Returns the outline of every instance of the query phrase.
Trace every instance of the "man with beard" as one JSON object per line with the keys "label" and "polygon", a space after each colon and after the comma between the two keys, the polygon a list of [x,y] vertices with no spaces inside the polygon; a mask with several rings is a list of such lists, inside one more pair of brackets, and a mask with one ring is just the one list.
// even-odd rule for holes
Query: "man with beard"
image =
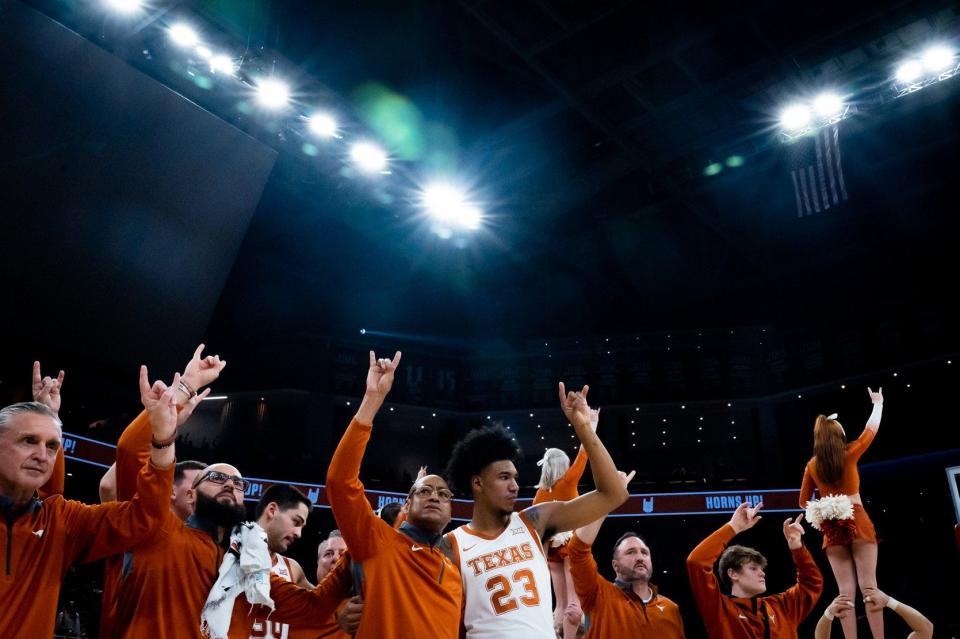
{"label": "man with beard", "polygon": [[[235,467],[224,463],[217,463],[209,466],[196,477],[192,486],[195,496],[195,512],[185,523],[172,510],[168,511],[153,535],[124,557],[114,619],[116,636],[125,639],[179,639],[188,638],[201,639],[200,624],[201,612],[217,576],[230,530],[245,519],[246,512],[243,503],[246,482]],[[159,398],[141,374],[141,395],[147,409]]]}
{"label": "man with beard", "polygon": [[[611,583],[601,577],[591,550],[604,519],[600,519],[576,530],[568,546],[571,575],[582,610],[590,616],[590,624],[586,635],[588,639],[616,639],[622,637],[680,639],[684,637],[683,625],[678,607],[674,602],[660,594],[650,582],[652,574],[652,559],[650,550],[643,538],[635,532],[627,532],[618,539],[613,548],[612,566],[616,575],[616,581]],[[620,472],[625,487],[635,473],[627,475]]]}

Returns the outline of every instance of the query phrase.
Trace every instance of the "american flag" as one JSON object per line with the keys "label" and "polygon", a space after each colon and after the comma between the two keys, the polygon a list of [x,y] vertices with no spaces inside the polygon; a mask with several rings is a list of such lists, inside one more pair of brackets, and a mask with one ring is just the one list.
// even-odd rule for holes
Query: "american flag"
{"label": "american flag", "polygon": [[793,142],[790,146],[791,152],[790,165],[798,218],[826,211],[845,202],[848,198],[842,167],[839,140],[839,123],[818,130]]}

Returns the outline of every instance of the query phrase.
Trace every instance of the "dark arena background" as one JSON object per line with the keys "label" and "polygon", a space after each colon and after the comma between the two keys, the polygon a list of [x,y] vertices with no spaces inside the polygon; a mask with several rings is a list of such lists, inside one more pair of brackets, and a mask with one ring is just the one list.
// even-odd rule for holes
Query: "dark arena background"
{"label": "dark arena background", "polygon": [[[960,571],[960,363],[957,169],[960,165],[960,17],[956,3],[904,1],[679,3],[549,0],[423,0],[371,2],[0,0],[0,233],[3,286],[0,398],[4,405],[29,399],[31,362],[65,371],[63,410],[67,497],[93,504],[122,429],[139,411],[138,364],[164,380],[174,375],[201,341],[230,364],[179,436],[177,458],[233,462],[249,479],[249,510],[270,482],[296,482],[318,506],[289,552],[313,576],[317,544],[336,525],[323,491],[328,462],[363,393],[368,353],[404,352],[396,384],[378,421],[360,473],[374,506],[403,498],[422,464],[439,473],[455,443],[474,426],[502,422],[522,445],[521,499],[532,499],[546,446],[576,454],[577,440],[557,404],[556,384],[590,385],[591,404],[602,408],[598,433],[620,469],[637,471],[628,502],[605,523],[594,549],[602,574],[611,579],[610,548],[625,530],[641,531],[653,549],[654,583],[680,606],[689,639],[706,637],[686,576],[686,555],[743,501],[764,501],[766,517],[741,540],[766,554],[771,592],[796,580],[780,523],[794,514],[816,415],[837,412],[848,432],[858,436],[871,409],[867,388],[883,387],[886,414],[875,443],[861,461],[862,494],[880,537],[878,577],[880,588],[925,613],[941,637],[960,637],[956,576]],[[60,604],[80,613],[82,636],[97,637],[102,568],[96,563],[70,569]],[[804,538],[824,574],[824,594],[799,632],[806,638],[837,590],[817,532],[808,527]],[[886,637],[906,637],[909,628],[888,611]],[[470,503],[455,503],[453,526],[470,519]]]}

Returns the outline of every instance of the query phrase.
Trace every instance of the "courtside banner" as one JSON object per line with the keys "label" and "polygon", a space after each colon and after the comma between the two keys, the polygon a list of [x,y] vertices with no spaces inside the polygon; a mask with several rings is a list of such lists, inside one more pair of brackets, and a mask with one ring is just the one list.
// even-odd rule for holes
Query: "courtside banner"
{"label": "courtside banner", "polygon": [[[722,514],[729,515],[742,503],[753,505],[763,502],[765,512],[798,512],[799,489],[766,489],[762,490],[744,490],[634,494],[610,516],[618,517],[675,516]],[[64,432],[63,437],[65,456],[69,459],[108,468],[115,460],[116,446]],[[245,495],[245,501],[256,502],[270,486],[280,483],[290,484],[298,488],[318,507],[329,507],[324,485],[293,482],[276,479],[246,477],[249,483]],[[366,495],[373,509],[377,510],[389,503],[403,503],[406,499],[406,493],[371,490],[367,489]],[[471,518],[472,500],[453,500],[452,509],[453,519],[467,521]],[[516,502],[516,509],[524,509],[532,504],[532,499],[521,499]]]}

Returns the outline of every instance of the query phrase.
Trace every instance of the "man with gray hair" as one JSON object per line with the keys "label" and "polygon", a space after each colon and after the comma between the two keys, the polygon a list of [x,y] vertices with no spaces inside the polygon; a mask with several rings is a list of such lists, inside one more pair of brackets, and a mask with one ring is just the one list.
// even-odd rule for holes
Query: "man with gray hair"
{"label": "man with gray hair", "polygon": [[329,534],[326,539],[321,542],[318,547],[318,555],[316,576],[318,584],[330,572],[347,549],[346,544],[339,530],[334,528]]}
{"label": "man with gray hair", "polygon": [[29,638],[53,635],[57,603],[62,579],[68,566],[77,561],[92,561],[129,549],[150,535],[169,508],[175,457],[174,442],[177,415],[173,392],[178,378],[172,388],[165,388],[149,411],[153,443],[150,460],[138,475],[136,495],[129,501],[90,506],[55,495],[41,501],[37,496],[39,490],[50,479],[62,441],[61,422],[53,410],[40,402],[23,402],[0,409],[0,511],[4,524],[0,529],[0,543],[5,549],[6,561],[0,583],[0,637]]}

